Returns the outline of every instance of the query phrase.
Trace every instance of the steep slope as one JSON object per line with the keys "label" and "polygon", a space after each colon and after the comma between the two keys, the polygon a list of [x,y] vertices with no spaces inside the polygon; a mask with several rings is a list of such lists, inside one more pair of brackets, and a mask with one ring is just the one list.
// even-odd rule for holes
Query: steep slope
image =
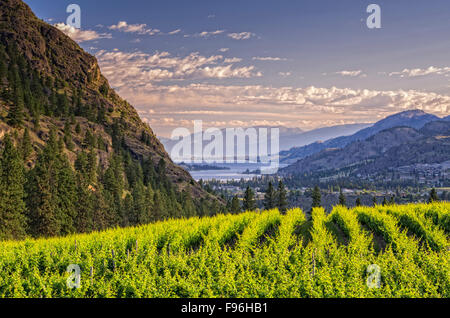
{"label": "steep slope", "polygon": [[[161,158],[166,162],[167,171],[172,181],[176,182],[181,186],[192,183],[196,185],[195,187],[197,194],[201,195],[201,190],[192,180],[188,173],[172,163],[163,146],[155,136],[150,127],[141,121],[135,109],[128,103],[115,93],[101,73],[96,58],[83,51],[79,46],[62,32],[36,18],[27,5],[18,0],[2,0],[0,4],[0,43],[8,48],[16,46],[40,77],[53,80],[62,84],[69,100],[73,99],[78,89],[83,91],[82,104],[87,105],[94,105],[98,108],[93,112],[100,113],[105,113],[104,121],[99,123],[89,123],[95,128],[106,131],[112,128],[115,121],[122,120],[124,144],[136,158],[145,158],[150,157],[156,165]],[[12,128],[4,125],[0,134],[4,134]],[[37,138],[39,143],[45,139],[45,134],[41,134],[41,138]],[[41,117],[44,126],[49,118]],[[54,123],[62,128],[62,121]],[[88,122],[79,117],[81,123]],[[2,109],[8,105],[2,104]]]}
{"label": "steep slope", "polygon": [[96,59],[82,50],[77,44],[59,30],[38,19],[26,4],[19,0],[1,0],[0,5],[0,158],[2,165],[0,172],[0,238],[23,238],[24,233],[28,236],[53,236],[104,229],[110,227],[136,225],[173,217],[203,215],[208,211],[220,212],[224,205],[220,199],[205,191],[185,170],[174,164],[149,126],[143,123],[134,108],[114,91],[102,75]]}
{"label": "steep slope", "polygon": [[429,122],[439,120],[439,117],[426,113],[420,110],[410,110],[387,117],[371,126],[361,130],[350,136],[339,137],[322,142],[315,143],[298,148],[294,148],[280,154],[282,163],[292,163],[298,160],[319,152],[325,149],[342,148],[354,141],[364,140],[383,130],[395,127],[402,126],[419,129]]}

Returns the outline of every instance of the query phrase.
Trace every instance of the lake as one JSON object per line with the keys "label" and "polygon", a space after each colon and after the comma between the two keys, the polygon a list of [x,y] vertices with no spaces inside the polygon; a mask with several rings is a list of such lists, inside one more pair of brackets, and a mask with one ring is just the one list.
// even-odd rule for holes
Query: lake
{"label": "lake", "polygon": [[[254,163],[234,164],[214,164],[214,166],[230,168],[227,170],[207,170],[189,171],[192,177],[197,181],[201,179],[206,180],[211,180],[213,179],[226,181],[227,180],[237,180],[241,179],[247,180],[252,178],[261,176],[261,174],[245,174],[244,172],[248,170],[250,171],[254,171],[261,168],[261,164]],[[280,169],[288,165],[285,164],[279,164]]]}

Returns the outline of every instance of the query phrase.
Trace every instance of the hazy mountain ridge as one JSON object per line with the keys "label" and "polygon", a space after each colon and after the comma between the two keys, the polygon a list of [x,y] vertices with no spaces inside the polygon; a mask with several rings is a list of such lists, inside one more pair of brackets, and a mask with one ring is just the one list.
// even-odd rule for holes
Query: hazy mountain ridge
{"label": "hazy mountain ridge", "polygon": [[[363,124],[350,124],[319,128],[308,131],[304,131],[298,128],[291,128],[276,126],[277,127],[265,126],[249,127],[257,129],[265,128],[270,136],[271,129],[278,128],[280,139],[279,147],[281,151],[285,151],[294,147],[298,147],[312,143],[321,140],[325,140],[337,137],[350,135],[364,128],[371,126],[372,124]],[[171,150],[178,141],[163,137],[159,137],[159,139],[169,154],[171,153]],[[192,150],[194,143],[194,133],[190,136],[192,143]],[[226,129],[221,129],[223,136],[225,136]],[[248,150],[249,143],[246,139],[246,147]],[[203,145],[210,143],[204,140]],[[248,128],[243,128],[244,132]]]}
{"label": "hazy mountain ridge", "polygon": [[281,175],[300,175],[304,173],[317,173],[329,171],[337,170],[354,166],[350,174],[354,175],[380,172],[392,168],[409,165],[441,163],[450,160],[450,121],[433,121],[426,124],[419,130],[411,127],[395,127],[383,130],[364,140],[354,142],[341,149],[328,149],[302,159],[280,171]]}
{"label": "hazy mountain ridge", "polygon": [[318,142],[298,148],[294,148],[280,153],[281,161],[284,163],[293,163],[308,156],[318,153],[323,150],[327,149],[342,148],[354,141],[364,140],[383,130],[395,127],[402,126],[410,127],[418,129],[422,128],[426,124],[433,121],[442,120],[442,119],[434,115],[428,114],[420,110],[410,110],[389,116],[384,119],[379,121],[371,126],[361,130],[352,135],[340,137],[328,140],[324,142]]}

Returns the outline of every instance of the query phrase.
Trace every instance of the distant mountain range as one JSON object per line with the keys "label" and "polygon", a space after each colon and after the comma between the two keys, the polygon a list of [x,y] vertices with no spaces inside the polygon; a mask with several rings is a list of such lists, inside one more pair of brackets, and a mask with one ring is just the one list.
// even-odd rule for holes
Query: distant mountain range
{"label": "distant mountain range", "polygon": [[398,113],[388,117],[380,121],[349,136],[343,136],[327,140],[323,142],[318,141],[305,146],[293,148],[287,151],[280,152],[281,162],[289,164],[318,153],[326,149],[341,149],[353,142],[358,141],[362,141],[382,131],[390,128],[402,126],[416,129],[420,129],[428,123],[431,122],[441,120],[449,120],[450,115],[444,119],[431,114],[426,113],[420,110],[410,110],[404,112]]}
{"label": "distant mountain range", "polygon": [[[353,177],[373,175],[379,173],[384,173],[389,170],[397,170],[401,167],[428,164],[445,164],[450,162],[450,121],[441,119],[423,124],[427,119],[432,119],[432,116],[426,116],[422,113],[414,111],[403,114],[394,115],[394,119],[405,118],[405,122],[396,121],[398,126],[382,130],[363,140],[354,141],[341,148],[329,148],[299,160],[295,163],[285,168],[280,170],[280,174],[286,176],[303,176],[307,174],[314,175],[318,178],[338,176]],[[401,124],[406,122],[417,127],[408,127]],[[383,125],[389,121],[383,120]]]}
{"label": "distant mountain range", "polygon": [[[265,126],[252,127],[257,129],[262,128],[267,128],[269,133],[271,128],[278,128],[280,135],[280,150],[285,151],[295,147],[299,147],[313,143],[338,137],[351,135],[360,130],[371,126],[372,124],[363,123],[361,124],[355,124],[341,125],[321,128],[308,131],[304,131],[298,128],[290,128],[279,126],[275,127]],[[158,137],[168,153],[170,154],[173,147],[179,142],[170,138]],[[194,144],[194,133],[191,136],[192,148]],[[225,129],[221,129],[223,135],[225,135]],[[246,147],[250,146],[246,140]],[[209,144],[205,140],[204,145]]]}

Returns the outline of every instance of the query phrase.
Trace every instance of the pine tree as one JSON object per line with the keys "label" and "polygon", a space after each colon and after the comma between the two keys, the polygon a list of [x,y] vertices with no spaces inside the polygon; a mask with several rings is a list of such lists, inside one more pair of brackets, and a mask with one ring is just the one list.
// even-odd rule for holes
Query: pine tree
{"label": "pine tree", "polygon": [[264,199],[264,209],[268,210],[273,209],[276,207],[276,195],[272,182],[269,182],[268,187],[265,194]]}
{"label": "pine tree", "polygon": [[72,134],[70,122],[67,120],[65,121],[64,130],[64,142],[67,148],[67,149],[72,151],[74,149],[74,145],[72,139]]}
{"label": "pine tree", "polygon": [[240,213],[241,211],[241,209],[239,199],[237,196],[234,196],[231,203],[231,212],[234,214]]}
{"label": "pine tree", "polygon": [[284,185],[282,181],[280,180],[278,185],[277,194],[277,207],[281,213],[285,213],[287,209],[288,204],[287,201],[287,192]]}
{"label": "pine tree", "polygon": [[46,146],[38,156],[35,167],[30,171],[27,191],[28,195],[27,203],[29,214],[30,225],[31,231],[34,236],[52,236],[69,234],[75,232],[75,220],[76,216],[75,201],[77,200],[76,191],[76,180],[72,169],[67,157],[62,153],[61,146],[61,141],[57,141],[55,129],[53,127],[50,132],[50,136]]}
{"label": "pine tree", "polygon": [[7,68],[5,63],[4,62],[4,56],[2,55],[0,55],[0,85],[4,83],[3,82],[4,79],[7,75]]}
{"label": "pine tree", "polygon": [[41,114],[40,111],[35,111],[33,114],[33,121],[32,119],[33,125],[33,129],[36,133],[37,132],[40,130],[40,118]]}
{"label": "pine tree", "polygon": [[432,188],[430,192],[429,198],[428,202],[430,203],[439,201],[439,198],[437,192],[435,188]]}
{"label": "pine tree", "polygon": [[372,200],[373,204],[373,206],[376,206],[378,204],[376,196],[373,196]]}
{"label": "pine tree", "polygon": [[184,216],[189,217],[195,216],[196,212],[195,206],[192,200],[192,196],[191,193],[190,188],[185,189],[187,190],[183,190],[181,199]]}
{"label": "pine tree", "polygon": [[232,198],[229,198],[227,201],[226,206],[226,210],[227,212],[231,212],[232,210],[231,205],[232,207]]}
{"label": "pine tree", "polygon": [[385,196],[383,199],[382,206],[386,206],[388,204]]}
{"label": "pine tree", "polygon": [[95,136],[93,135],[89,129],[88,129],[85,134],[85,137],[82,143],[83,148],[96,147],[97,140]]}
{"label": "pine tree", "polygon": [[131,224],[136,224],[130,218],[134,211],[135,212],[139,213],[141,211],[135,211],[134,208],[134,200],[132,196],[128,193],[123,201],[123,206],[122,213],[121,222],[120,226],[124,227],[128,227]]}
{"label": "pine tree", "polygon": [[146,204],[146,199],[145,188],[142,182],[137,182],[132,192],[133,203],[132,208],[132,215],[128,216],[130,223],[134,225],[139,224],[146,224],[151,221],[149,217],[148,210]]}
{"label": "pine tree", "polygon": [[163,220],[167,218],[168,214],[166,208],[166,203],[164,199],[166,199],[164,197],[159,190],[156,190],[154,194],[153,200],[152,217],[153,220]]}
{"label": "pine tree", "polygon": [[81,128],[79,123],[77,121],[75,128],[75,132],[78,134],[82,133],[81,132]]}
{"label": "pine tree", "polygon": [[19,127],[23,125],[24,109],[24,96],[21,82],[20,77],[18,73],[16,68],[14,68],[13,89],[13,104],[10,109],[7,119],[8,119],[8,124],[15,127]]}
{"label": "pine tree", "polygon": [[104,175],[103,182],[105,190],[107,194],[107,198],[106,202],[108,202],[112,209],[112,215],[113,225],[119,225],[122,214],[121,209],[122,198],[124,189],[124,177],[123,166],[122,162],[121,157],[117,155],[114,155],[110,158],[109,165]]}
{"label": "pine tree", "polygon": [[395,205],[395,197],[393,196],[392,195],[389,201],[389,205]]}
{"label": "pine tree", "polygon": [[24,162],[27,162],[33,150],[31,140],[29,133],[28,128],[25,128],[23,135],[22,142],[22,154]]}
{"label": "pine tree", "polygon": [[92,190],[91,190],[82,173],[78,172],[76,177],[77,179],[77,187],[76,191],[77,195],[76,206],[77,216],[75,220],[75,227],[77,232],[86,233],[91,231],[94,229],[93,216],[94,206]]}
{"label": "pine tree", "polygon": [[346,198],[344,194],[343,193],[342,189],[340,189],[339,200],[339,205],[344,206],[346,206]]}
{"label": "pine tree", "polygon": [[91,194],[90,198],[93,205],[92,212],[92,217],[93,229],[98,231],[106,229],[112,222],[111,219],[112,212],[110,207],[107,203],[105,199],[105,195],[101,183],[99,183],[95,189],[91,190]]}
{"label": "pine tree", "polygon": [[357,197],[355,204],[357,207],[361,206],[362,205],[360,197]]}
{"label": "pine tree", "polygon": [[60,227],[60,234],[65,235],[70,234],[75,232],[75,220],[77,217],[76,205],[75,203],[77,199],[76,186],[76,179],[74,173],[67,157],[63,152],[59,152],[56,163],[56,170],[57,191],[56,217]]}
{"label": "pine tree", "polygon": [[96,184],[97,180],[97,152],[91,147],[87,157],[87,171],[86,169],[88,182],[91,184]]}
{"label": "pine tree", "polygon": [[321,192],[319,187],[317,186],[315,186],[313,191],[312,192],[312,208],[320,207],[321,205]]}
{"label": "pine tree", "polygon": [[56,159],[56,153],[58,149],[54,130],[51,130],[49,139],[44,149],[39,153],[34,168],[28,173],[27,190],[27,206],[30,232],[33,236],[37,237],[44,234],[48,236],[54,236],[59,234],[60,229],[55,216],[56,204],[56,179],[54,176],[54,166]]}
{"label": "pine tree", "polygon": [[25,178],[22,158],[8,135],[6,135],[3,142],[4,148],[0,160],[0,239],[21,239],[25,237],[26,220],[24,213],[26,208],[24,200],[25,196],[24,188]]}
{"label": "pine tree", "polygon": [[246,211],[254,211],[256,208],[256,202],[254,197],[254,193],[252,189],[248,186],[245,192],[245,194],[243,200],[243,210]]}

